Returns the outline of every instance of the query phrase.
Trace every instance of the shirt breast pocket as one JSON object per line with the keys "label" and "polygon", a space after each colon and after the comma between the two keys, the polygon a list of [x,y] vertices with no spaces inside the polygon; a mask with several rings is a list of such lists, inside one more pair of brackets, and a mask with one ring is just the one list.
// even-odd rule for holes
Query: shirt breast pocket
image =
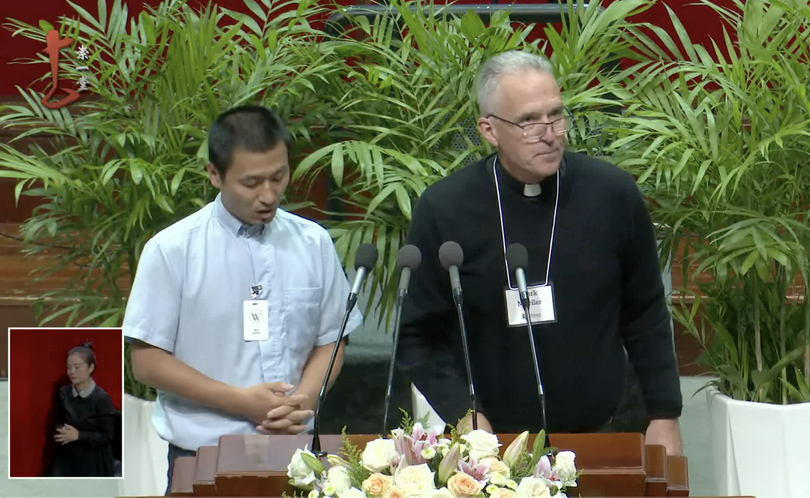
{"label": "shirt breast pocket", "polygon": [[320,305],[323,288],[288,288],[284,291],[285,303],[285,332],[290,349],[297,353],[308,355],[314,345],[320,330]]}

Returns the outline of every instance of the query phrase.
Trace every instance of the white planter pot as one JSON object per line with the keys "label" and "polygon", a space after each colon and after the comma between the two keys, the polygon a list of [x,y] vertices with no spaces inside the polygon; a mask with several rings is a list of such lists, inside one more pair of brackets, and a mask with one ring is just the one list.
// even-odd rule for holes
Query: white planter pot
{"label": "white planter pot", "polygon": [[168,443],[160,438],[152,424],[152,415],[155,403],[124,394],[124,441],[123,452],[124,478],[119,481],[119,496],[161,496],[165,493],[167,482],[168,461],[167,457]]}
{"label": "white planter pot", "polygon": [[810,497],[810,403],[783,406],[734,400],[722,394],[714,388],[708,388],[707,393],[717,496],[755,496],[759,498],[771,498]]}

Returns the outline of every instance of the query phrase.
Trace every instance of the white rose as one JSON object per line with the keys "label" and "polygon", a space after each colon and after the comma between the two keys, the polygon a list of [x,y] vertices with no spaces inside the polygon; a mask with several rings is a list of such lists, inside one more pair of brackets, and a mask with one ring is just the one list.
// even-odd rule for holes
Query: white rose
{"label": "white rose", "polygon": [[539,478],[527,477],[522,479],[516,490],[518,495],[523,498],[550,498],[551,496],[549,488],[543,480]]}
{"label": "white rose", "polygon": [[397,455],[394,441],[389,439],[379,439],[368,442],[361,458],[362,465],[371,472],[382,472],[390,467],[392,459]]}
{"label": "white rose", "polygon": [[461,437],[468,443],[470,450],[470,456],[479,460],[491,456],[498,456],[500,451],[499,448],[501,446],[496,435],[487,432],[483,430],[475,430]]}
{"label": "white rose", "polygon": [[556,455],[554,464],[553,471],[562,482],[572,481],[575,477],[577,472],[575,462],[575,453],[570,451],[561,451]]}
{"label": "white rose", "polygon": [[366,493],[357,488],[350,488],[342,492],[338,492],[338,498],[366,498]]}
{"label": "white rose", "polygon": [[334,488],[336,493],[340,494],[351,488],[351,479],[346,468],[338,466],[340,467],[331,467],[327,472],[327,480]]}
{"label": "white rose", "polygon": [[489,467],[489,472],[502,474],[506,478],[511,478],[511,472],[508,466],[502,461],[495,457],[487,457],[479,461],[480,463],[485,464]]}
{"label": "white rose", "polygon": [[303,451],[299,447],[295,452],[288,466],[288,477],[294,480],[294,485],[297,487],[306,487],[312,484],[317,478],[313,470],[305,462],[302,457]]}
{"label": "white rose", "polygon": [[410,466],[399,469],[394,476],[394,484],[407,496],[423,496],[426,492],[435,490],[435,474],[426,463],[420,465]]}

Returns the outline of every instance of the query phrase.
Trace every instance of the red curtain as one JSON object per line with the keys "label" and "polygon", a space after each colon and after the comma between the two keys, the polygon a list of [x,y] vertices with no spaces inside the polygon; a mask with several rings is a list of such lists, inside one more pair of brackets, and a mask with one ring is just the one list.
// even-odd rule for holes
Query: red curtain
{"label": "red curtain", "polygon": [[93,377],[96,383],[110,394],[117,409],[122,410],[123,382],[123,335],[120,329],[11,329],[10,334],[10,362],[9,383],[10,439],[9,456],[11,477],[39,477],[46,471],[53,451],[57,446],[52,437],[54,432],[52,417],[53,399],[58,389],[70,382],[66,373],[67,353],[74,347],[92,340],[98,363]]}

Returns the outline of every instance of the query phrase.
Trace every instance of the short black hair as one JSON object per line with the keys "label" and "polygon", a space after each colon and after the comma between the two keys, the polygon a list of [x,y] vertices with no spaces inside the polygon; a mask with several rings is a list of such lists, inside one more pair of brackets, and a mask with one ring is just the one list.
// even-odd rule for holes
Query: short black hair
{"label": "short black hair", "polygon": [[292,139],[287,127],[276,113],[265,107],[254,105],[247,105],[233,108],[221,114],[212,125],[208,137],[208,144],[209,160],[223,177],[231,165],[236,148],[249,152],[265,152],[272,149],[282,142],[289,148],[292,144]]}
{"label": "short black hair", "polygon": [[93,341],[88,341],[79,346],[77,346],[71,349],[68,354],[68,358],[72,355],[76,354],[80,356],[89,366],[93,366],[97,365],[97,359],[93,347]]}

